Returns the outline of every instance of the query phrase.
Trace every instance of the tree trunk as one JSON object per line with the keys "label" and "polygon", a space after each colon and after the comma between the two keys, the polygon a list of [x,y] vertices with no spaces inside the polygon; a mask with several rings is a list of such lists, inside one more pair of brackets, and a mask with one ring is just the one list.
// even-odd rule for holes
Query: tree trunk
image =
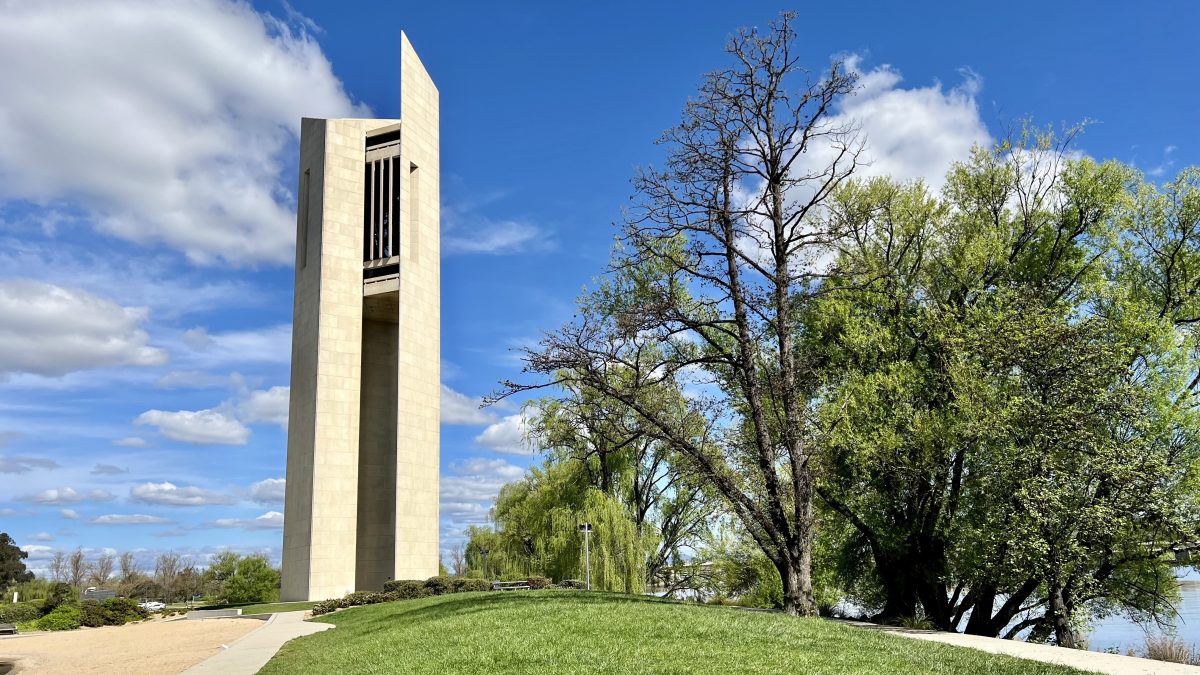
{"label": "tree trunk", "polygon": [[774,562],[783,582],[784,612],[794,616],[817,616],[818,614],[812,591],[810,563],[797,561],[795,564],[787,559]]}
{"label": "tree trunk", "polygon": [[1053,624],[1055,639],[1058,646],[1074,649],[1086,649],[1086,644],[1081,634],[1070,624],[1070,610],[1064,601],[1061,585],[1053,585],[1049,597],[1049,612]]}

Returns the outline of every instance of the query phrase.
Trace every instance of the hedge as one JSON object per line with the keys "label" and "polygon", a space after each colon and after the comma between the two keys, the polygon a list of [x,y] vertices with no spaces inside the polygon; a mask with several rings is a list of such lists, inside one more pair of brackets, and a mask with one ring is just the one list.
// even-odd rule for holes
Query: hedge
{"label": "hedge", "polygon": [[11,623],[13,624],[37,620],[42,616],[41,603],[25,602],[12,604],[0,604],[0,623]]}
{"label": "hedge", "polygon": [[[440,576],[436,576],[425,580],[393,580],[385,583],[382,592],[358,591],[349,594],[339,599],[330,599],[317,603],[312,609],[312,616],[318,616],[329,613],[338,609],[401,600],[407,600],[452,593],[491,591],[492,586],[489,581],[482,579]],[[541,576],[532,576],[527,579],[530,589],[541,589],[553,587],[552,580]],[[565,580],[557,586],[563,588],[581,589],[585,586],[583,582],[576,580]]]}

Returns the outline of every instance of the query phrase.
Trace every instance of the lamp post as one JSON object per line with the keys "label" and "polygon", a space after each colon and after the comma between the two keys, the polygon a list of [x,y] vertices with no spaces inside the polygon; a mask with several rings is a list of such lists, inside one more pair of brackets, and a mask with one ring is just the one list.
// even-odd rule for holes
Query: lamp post
{"label": "lamp post", "polygon": [[579,525],[579,531],[584,532],[585,542],[585,577],[586,589],[591,591],[590,565],[590,557],[589,536],[593,526],[589,523],[583,523]]}

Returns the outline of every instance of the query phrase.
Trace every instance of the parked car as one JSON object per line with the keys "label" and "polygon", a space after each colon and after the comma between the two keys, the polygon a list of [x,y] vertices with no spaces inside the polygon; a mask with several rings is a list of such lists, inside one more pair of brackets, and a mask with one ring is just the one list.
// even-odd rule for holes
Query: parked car
{"label": "parked car", "polygon": [[144,601],[139,603],[139,607],[149,612],[158,612],[163,611],[166,607],[165,603],[158,601]]}

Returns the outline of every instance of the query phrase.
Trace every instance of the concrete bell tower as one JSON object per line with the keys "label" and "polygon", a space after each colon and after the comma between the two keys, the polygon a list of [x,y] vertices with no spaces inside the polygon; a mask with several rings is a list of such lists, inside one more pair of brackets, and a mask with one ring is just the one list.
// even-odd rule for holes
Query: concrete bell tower
{"label": "concrete bell tower", "polygon": [[287,460],[282,585],[282,600],[316,600],[338,597],[355,590],[380,590],[387,579],[426,578],[438,573],[440,338],[439,93],[406,36],[400,34],[401,119],[303,119],[301,129],[290,407]]}

